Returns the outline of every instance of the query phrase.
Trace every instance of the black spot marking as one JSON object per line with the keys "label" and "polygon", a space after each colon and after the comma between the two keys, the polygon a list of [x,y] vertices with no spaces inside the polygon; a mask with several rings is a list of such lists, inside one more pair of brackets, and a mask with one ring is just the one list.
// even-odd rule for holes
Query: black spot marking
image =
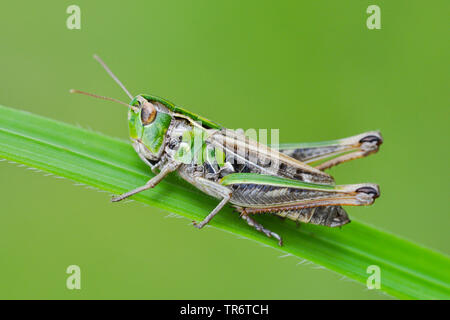
{"label": "black spot marking", "polygon": [[383,141],[382,140],[380,137],[372,135],[370,135],[363,138],[358,142],[362,143],[367,142],[371,143],[376,142],[378,146],[382,144]]}
{"label": "black spot marking", "polygon": [[375,197],[373,198],[377,198],[381,195],[380,194],[375,188],[369,187],[362,187],[358,189],[357,188],[356,192],[360,192],[368,194],[371,194]]}

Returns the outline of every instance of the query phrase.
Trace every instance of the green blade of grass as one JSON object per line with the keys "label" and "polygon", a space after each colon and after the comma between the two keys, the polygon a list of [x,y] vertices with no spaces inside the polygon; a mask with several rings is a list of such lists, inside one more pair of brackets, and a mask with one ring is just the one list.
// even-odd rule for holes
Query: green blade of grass
{"label": "green blade of grass", "polygon": [[[213,226],[262,243],[269,246],[320,265],[365,284],[368,277],[367,268],[373,264],[381,269],[381,290],[396,297],[418,299],[450,299],[450,261],[449,257],[365,224],[354,222],[342,229],[332,229],[319,226],[303,224],[301,228],[296,228],[294,224],[284,222],[269,216],[258,217],[265,226],[283,236],[284,246],[280,248],[275,241],[248,227],[231,207],[227,207],[210,222]],[[56,121],[6,107],[0,106],[0,157],[40,169],[117,194],[144,184],[152,175],[148,167],[143,164],[129,143]],[[193,220],[201,221],[217,204],[217,200],[210,198],[172,174],[154,189],[137,194],[133,199],[173,212]],[[201,232],[193,227],[192,232]]]}

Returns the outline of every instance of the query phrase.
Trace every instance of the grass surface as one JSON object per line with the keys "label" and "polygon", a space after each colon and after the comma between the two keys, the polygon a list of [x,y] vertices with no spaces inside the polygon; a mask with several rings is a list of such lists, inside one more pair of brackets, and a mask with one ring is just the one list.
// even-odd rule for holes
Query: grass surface
{"label": "grass surface", "polygon": [[[368,277],[367,268],[371,265],[379,265],[381,272],[381,290],[398,298],[427,299],[435,299],[450,298],[450,259],[446,256],[370,226],[355,221],[341,229],[335,229],[303,224],[299,229],[292,223],[287,223],[270,216],[257,217],[260,222],[283,237],[284,246],[280,248],[275,241],[264,236],[246,225],[231,207],[227,207],[211,221],[213,226],[262,243],[282,251],[308,260],[365,284]],[[97,133],[14,109],[0,106],[0,156],[8,160],[21,163],[33,167],[117,194],[144,184],[153,175],[137,156],[129,143]],[[133,199],[173,212],[193,220],[201,220],[216,206],[217,200],[210,198],[172,174],[154,189],[135,195]],[[192,232],[201,232],[193,228]]]}

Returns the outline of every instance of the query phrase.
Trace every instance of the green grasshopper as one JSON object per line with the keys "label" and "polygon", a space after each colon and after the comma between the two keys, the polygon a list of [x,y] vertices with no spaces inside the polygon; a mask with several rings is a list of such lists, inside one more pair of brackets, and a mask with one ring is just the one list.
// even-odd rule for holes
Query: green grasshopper
{"label": "green grasshopper", "polygon": [[281,247],[283,241],[279,235],[265,228],[252,217],[256,214],[269,213],[299,222],[335,227],[347,224],[351,221],[341,205],[357,206],[371,205],[380,194],[378,185],[369,183],[345,185],[335,185],[333,177],[323,171],[341,163],[377,152],[383,140],[379,132],[369,132],[339,140],[314,143],[280,145],[278,150],[248,138],[242,133],[224,128],[216,123],[182,108],[160,97],[143,94],[133,97],[121,82],[98,56],[94,57],[132,100],[129,104],[115,99],[96,95],[77,90],[71,90],[72,93],[79,93],[120,103],[128,107],[128,118],[130,137],[134,148],[143,162],[147,164],[156,175],[144,185],[111,199],[115,203],[143,191],[154,187],[170,173],[175,171],[185,180],[207,194],[220,200],[217,206],[200,222],[192,222],[199,229],[205,226],[228,203],[234,206],[242,218],[252,227],[268,236],[277,239]]}

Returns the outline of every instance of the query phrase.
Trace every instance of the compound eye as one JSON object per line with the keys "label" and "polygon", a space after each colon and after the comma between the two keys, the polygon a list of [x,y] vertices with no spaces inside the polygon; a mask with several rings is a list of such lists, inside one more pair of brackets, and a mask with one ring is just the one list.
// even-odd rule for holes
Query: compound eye
{"label": "compound eye", "polygon": [[143,125],[147,125],[153,122],[156,116],[157,111],[156,110],[155,106],[151,103],[147,101],[146,101],[142,103],[141,110],[141,120],[143,124]]}

